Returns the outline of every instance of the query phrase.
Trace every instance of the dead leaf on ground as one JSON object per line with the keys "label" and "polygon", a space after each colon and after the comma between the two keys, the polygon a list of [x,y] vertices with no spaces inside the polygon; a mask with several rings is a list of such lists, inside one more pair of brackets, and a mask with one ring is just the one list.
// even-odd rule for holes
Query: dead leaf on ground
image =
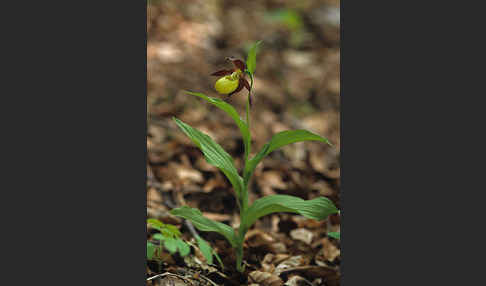
{"label": "dead leaf on ground", "polygon": [[183,183],[188,182],[192,182],[199,183],[203,182],[203,178],[202,173],[192,168],[189,168],[185,166],[171,162],[169,165],[170,169],[171,168],[176,171],[175,172],[177,176]]}
{"label": "dead leaf on ground", "polygon": [[258,229],[253,229],[249,231],[248,231],[245,237],[245,240],[247,244],[251,247],[259,247],[264,245],[268,245],[272,244],[275,240],[272,236]]}
{"label": "dead leaf on ground", "polygon": [[267,171],[262,173],[262,175],[257,178],[258,183],[262,190],[263,195],[266,196],[276,194],[275,190],[273,189],[278,189],[283,190],[287,189],[287,185],[282,179],[282,173],[277,171]]}
{"label": "dead leaf on ground", "polygon": [[249,273],[249,275],[250,281],[255,282],[263,286],[282,286],[283,282],[281,278],[276,275],[267,272],[257,271],[253,271]]}
{"label": "dead leaf on ground", "polygon": [[172,275],[165,277],[155,284],[155,285],[166,286],[186,286],[191,284],[188,284],[182,279],[176,276]]}
{"label": "dead leaf on ground", "polygon": [[269,247],[269,250],[272,252],[276,254],[283,254],[288,252],[286,245],[282,242],[274,242],[276,243],[272,243]]}
{"label": "dead leaf on ground", "polygon": [[295,229],[290,232],[290,235],[293,239],[301,241],[309,245],[312,243],[312,238],[313,240],[314,235],[312,232],[307,229],[303,228],[298,228],[300,229]]}
{"label": "dead leaf on ground", "polygon": [[203,187],[202,189],[205,193],[209,193],[212,191],[216,188],[225,188],[227,187],[226,183],[219,173],[216,173],[215,177],[209,179]]}
{"label": "dead leaf on ground", "polygon": [[274,271],[275,267],[276,266],[272,263],[275,257],[275,255],[271,253],[267,253],[264,258],[261,262],[262,270],[264,272],[272,273]]}
{"label": "dead leaf on ground", "polygon": [[336,258],[340,256],[340,249],[335,246],[328,238],[322,238],[321,243],[322,247],[316,255],[316,262],[319,261],[323,261],[323,262],[327,260],[333,262]]}
{"label": "dead leaf on ground", "polygon": [[296,275],[288,279],[288,281],[283,285],[292,286],[314,286],[311,282],[300,276]]}
{"label": "dead leaf on ground", "polygon": [[274,273],[277,275],[279,275],[283,272],[288,269],[295,268],[295,267],[307,265],[309,263],[309,259],[305,258],[303,255],[293,256],[285,260],[276,266]]}
{"label": "dead leaf on ground", "polygon": [[156,208],[163,203],[163,199],[159,192],[154,188],[149,188],[147,191],[147,207],[154,208]]}
{"label": "dead leaf on ground", "polygon": [[305,277],[308,277],[312,279],[317,278],[323,278],[321,277],[332,278],[339,277],[339,273],[336,269],[329,267],[325,266],[310,265],[306,266],[303,266],[293,267],[286,269],[278,274],[281,276],[284,275],[296,274],[295,273]]}

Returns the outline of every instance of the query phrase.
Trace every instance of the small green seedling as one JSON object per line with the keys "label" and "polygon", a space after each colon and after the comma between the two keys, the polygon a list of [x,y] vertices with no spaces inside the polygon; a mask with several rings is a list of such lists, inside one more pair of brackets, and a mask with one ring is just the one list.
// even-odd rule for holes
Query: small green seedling
{"label": "small green seedling", "polygon": [[[253,45],[248,54],[246,62],[232,58],[228,58],[236,68],[229,70],[221,70],[211,75],[222,76],[216,83],[215,88],[219,93],[233,95],[244,87],[248,90],[248,99],[246,105],[246,121],[242,120],[233,106],[220,99],[209,97],[204,94],[195,92],[187,92],[188,94],[200,97],[224,111],[234,120],[242,135],[245,149],[244,160],[244,166],[242,176],[238,173],[231,156],[217,143],[207,135],[176,118],[173,118],[178,126],[193,142],[203,153],[207,162],[219,168],[225,175],[233,186],[240,213],[240,225],[237,231],[225,224],[208,219],[197,209],[184,206],[171,210],[171,214],[190,220],[200,231],[210,231],[219,233],[227,239],[236,252],[236,267],[239,272],[244,272],[243,260],[243,243],[247,232],[254,223],[261,217],[272,213],[283,212],[297,213],[305,217],[317,220],[324,220],[330,215],[338,212],[338,210],[329,198],[321,197],[310,200],[304,200],[297,197],[286,195],[272,195],[261,198],[248,205],[248,185],[255,168],[271,152],[285,145],[303,141],[320,141],[331,145],[327,139],[305,130],[293,130],[285,131],[275,134],[256,155],[250,158],[251,147],[250,118],[251,92],[253,85],[254,73],[256,65],[256,50],[261,41]],[[250,76],[251,84],[249,84],[244,77],[246,73]]]}
{"label": "small green seedling", "polygon": [[[182,258],[190,253],[190,245],[180,238],[181,234],[176,226],[169,224],[165,224],[156,219],[148,219],[147,222],[152,228],[159,231],[152,236],[153,240],[159,241],[159,246],[151,242],[147,241],[147,259],[150,260],[162,261],[162,253],[163,247],[172,254],[178,252]],[[197,235],[196,240],[199,248],[206,260],[208,264],[213,264],[213,254],[222,266],[221,260],[214,249],[212,249],[206,241]]]}
{"label": "small green seedling", "polygon": [[158,233],[155,233],[152,237],[153,240],[159,241],[159,245],[154,244],[148,241],[147,242],[147,259],[150,260],[155,259],[160,261],[163,247],[172,254],[178,252],[183,257],[190,253],[190,247],[180,238],[181,234],[177,227],[173,225],[169,224],[165,224],[156,219],[148,219],[147,222],[152,228],[158,230]]}

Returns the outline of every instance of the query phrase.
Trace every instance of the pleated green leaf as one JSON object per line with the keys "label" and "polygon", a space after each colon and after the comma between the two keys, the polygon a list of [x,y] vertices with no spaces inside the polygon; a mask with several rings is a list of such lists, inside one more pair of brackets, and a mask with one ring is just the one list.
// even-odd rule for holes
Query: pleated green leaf
{"label": "pleated green leaf", "polygon": [[253,75],[256,67],[256,55],[258,46],[260,45],[262,41],[258,41],[251,47],[247,56],[246,65],[249,72]]}
{"label": "pleated green leaf", "polygon": [[240,131],[242,135],[244,145],[246,154],[250,154],[250,141],[251,139],[250,132],[246,123],[242,120],[237,112],[233,106],[220,99],[216,98],[209,97],[202,93],[196,92],[184,91],[188,94],[196,96],[204,99],[208,102],[214,105],[224,111],[234,120]]}
{"label": "pleated green leaf", "polygon": [[249,178],[260,161],[266,156],[270,153],[279,148],[286,145],[293,143],[305,141],[319,141],[324,142],[330,145],[332,144],[325,138],[313,133],[306,130],[286,130],[278,133],[274,135],[268,143],[264,145],[260,152],[255,155],[248,163],[245,167],[244,176],[245,180],[249,179]]}
{"label": "pleated green leaf", "polygon": [[231,227],[225,224],[211,220],[203,216],[201,212],[197,209],[186,206],[183,206],[178,208],[172,209],[170,212],[171,214],[191,221],[195,227],[202,231],[210,231],[219,233],[225,237],[230,243],[234,248],[236,245],[236,241],[234,231]]}
{"label": "pleated green leaf", "polygon": [[259,218],[266,215],[279,212],[285,212],[296,213],[308,218],[318,220],[322,220],[326,218],[331,214],[337,213],[339,211],[330,200],[324,197],[321,197],[310,200],[304,200],[297,197],[286,195],[270,195],[257,200],[246,210],[242,224],[247,230]]}
{"label": "pleated green leaf", "polygon": [[214,165],[222,171],[231,183],[235,190],[235,192],[238,198],[240,197],[243,187],[243,180],[239,175],[234,164],[234,162],[230,155],[218,144],[214,141],[206,134],[194,128],[174,117],[174,120],[179,127],[196,145],[203,153],[208,163]]}

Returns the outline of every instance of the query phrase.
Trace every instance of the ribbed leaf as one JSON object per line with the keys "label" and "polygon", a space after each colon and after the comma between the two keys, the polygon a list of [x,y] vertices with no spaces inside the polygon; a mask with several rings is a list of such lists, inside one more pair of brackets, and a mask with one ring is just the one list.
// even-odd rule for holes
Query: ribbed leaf
{"label": "ribbed leaf", "polygon": [[304,141],[319,141],[324,142],[331,145],[329,141],[325,138],[318,135],[305,130],[287,130],[275,134],[267,144],[265,144],[258,154],[249,161],[245,168],[244,174],[245,180],[249,179],[249,178],[260,161],[266,156],[270,153],[279,148],[286,145],[293,143]]}
{"label": "ribbed leaf", "polygon": [[212,251],[213,253],[212,249],[208,243],[203,239],[199,236],[197,236],[196,239],[200,250],[206,259],[206,261],[208,264],[212,264],[213,262]]}
{"label": "ribbed leaf", "polygon": [[256,56],[258,45],[261,44],[262,41],[258,41],[251,47],[249,52],[247,56],[246,65],[249,72],[253,75],[256,67]]}
{"label": "ribbed leaf", "polygon": [[207,135],[200,131],[186,124],[180,120],[174,117],[173,119],[179,127],[196,145],[203,153],[208,163],[214,165],[222,171],[231,183],[235,190],[235,192],[238,198],[240,197],[243,187],[243,182],[236,169],[232,158],[224,149]]}
{"label": "ribbed leaf", "polygon": [[330,200],[324,197],[321,197],[310,200],[304,200],[297,197],[286,195],[270,195],[256,200],[246,211],[242,224],[248,229],[258,218],[272,213],[283,212],[297,213],[311,219],[320,220],[327,218],[330,214],[337,213],[338,210]]}
{"label": "ribbed leaf", "polygon": [[181,207],[177,208],[170,211],[172,215],[178,216],[191,221],[195,227],[202,231],[210,231],[219,233],[225,237],[230,243],[234,247],[236,243],[234,231],[231,227],[225,224],[219,222],[213,221],[203,216],[201,212],[197,209],[186,206]]}
{"label": "ribbed leaf", "polygon": [[247,124],[242,120],[237,112],[233,106],[220,99],[216,98],[209,97],[202,93],[186,91],[186,93],[192,95],[197,96],[204,99],[208,102],[214,105],[224,111],[234,120],[240,131],[242,135],[243,140],[246,154],[250,154],[250,142],[251,138],[249,130]]}

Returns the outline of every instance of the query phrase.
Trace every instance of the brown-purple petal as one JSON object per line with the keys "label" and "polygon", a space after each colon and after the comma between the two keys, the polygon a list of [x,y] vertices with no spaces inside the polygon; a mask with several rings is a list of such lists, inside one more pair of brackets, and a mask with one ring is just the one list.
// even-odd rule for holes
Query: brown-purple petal
{"label": "brown-purple petal", "polygon": [[232,74],[233,71],[231,70],[223,70],[225,69],[221,70],[215,72],[210,75],[214,76],[223,76]]}
{"label": "brown-purple petal", "polygon": [[242,90],[243,86],[239,80],[239,84],[235,91],[234,91],[227,95],[230,96]]}
{"label": "brown-purple petal", "polygon": [[241,78],[239,79],[240,85],[243,85],[249,92],[250,90],[250,86],[247,80],[243,78]]}

